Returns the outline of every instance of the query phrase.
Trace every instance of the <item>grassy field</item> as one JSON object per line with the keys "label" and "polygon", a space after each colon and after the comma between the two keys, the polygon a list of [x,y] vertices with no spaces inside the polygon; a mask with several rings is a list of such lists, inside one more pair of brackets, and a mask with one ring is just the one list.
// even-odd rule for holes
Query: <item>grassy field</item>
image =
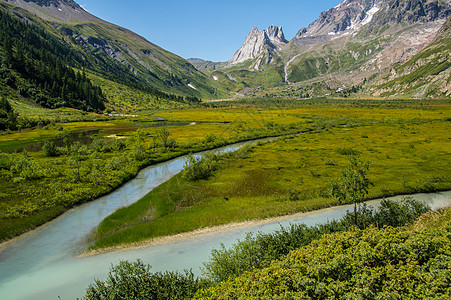
{"label": "grassy field", "polygon": [[[358,151],[363,159],[372,161],[370,176],[376,185],[370,191],[370,197],[450,188],[450,151],[449,136],[451,107],[447,101],[427,103],[421,102],[329,101],[324,103],[316,102],[261,103],[257,105],[238,102],[220,104],[216,107],[182,110],[140,111],[136,117],[107,118],[70,111],[69,123],[53,114],[53,122],[44,126],[0,135],[0,151],[13,151],[24,145],[92,130],[96,132],[89,143],[66,142],[58,147],[53,154],[38,152],[0,153],[0,240],[4,240],[24,232],[48,221],[75,205],[91,200],[114,189],[134,176],[141,167],[189,153],[217,147],[227,144],[264,137],[304,133],[298,136],[254,147],[242,158],[227,158],[222,161],[218,170],[209,181],[185,182],[181,175],[159,188],[162,195],[169,190],[174,191],[158,198],[163,212],[157,212],[155,200],[146,200],[148,215],[138,212],[145,221],[139,226],[153,226],[159,230],[147,230],[151,234],[132,238],[138,240],[241,220],[262,218],[318,208],[334,204],[335,200],[327,195],[327,182],[337,176],[347,163],[345,152]],[[113,238],[116,227],[99,230],[99,237]],[[39,111],[44,115],[50,116],[49,111]],[[135,226],[131,217],[129,226]],[[166,119],[159,121],[154,116]],[[122,242],[118,239],[113,244]]]}
{"label": "grassy field", "polygon": [[254,219],[258,219],[300,212],[337,204],[337,200],[330,197],[328,183],[337,177],[348,164],[348,153],[357,153],[361,159],[371,161],[369,177],[375,185],[370,190],[368,198],[450,189],[451,185],[451,145],[449,109],[446,105],[442,107],[408,108],[397,107],[387,108],[304,108],[250,112],[227,110],[196,110],[185,112],[170,112],[161,114],[170,120],[187,120],[196,114],[200,120],[222,120],[231,126],[247,115],[246,127],[261,123],[260,119],[277,124],[300,122],[304,127],[304,134],[258,145],[238,154],[221,160],[218,169],[209,180],[188,181],[180,174],[157,188],[135,204],[119,210],[101,223],[94,237],[96,241],[91,248],[95,249],[142,241],[147,239],[189,231],[204,227]]}
{"label": "grassy field", "polygon": [[[5,240],[22,233],[48,221],[74,206],[94,199],[113,190],[136,175],[137,171],[145,166],[170,159],[181,155],[222,146],[241,141],[269,136],[285,135],[298,132],[303,129],[303,124],[293,124],[289,127],[265,126],[264,118],[271,118],[267,115],[261,119],[262,124],[256,124],[251,128],[244,125],[225,122],[221,123],[209,121],[209,114],[214,114],[214,109],[204,111],[202,115],[181,124],[163,121],[142,113],[136,117],[121,118],[98,121],[93,118],[89,121],[50,124],[43,127],[0,135],[1,149],[11,151],[25,145],[58,137],[63,139],[69,135],[75,135],[90,130],[95,131],[90,142],[83,143],[73,142],[65,142],[54,150],[53,155],[40,150],[36,152],[22,151],[15,153],[0,153],[0,240]],[[191,121],[196,121],[196,124],[188,125]]]}

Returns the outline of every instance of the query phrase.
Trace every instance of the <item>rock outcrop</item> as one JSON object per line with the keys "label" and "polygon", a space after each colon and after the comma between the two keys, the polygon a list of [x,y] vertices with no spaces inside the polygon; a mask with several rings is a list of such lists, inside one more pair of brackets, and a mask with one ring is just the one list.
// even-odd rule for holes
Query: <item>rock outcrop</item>
{"label": "rock outcrop", "polygon": [[357,30],[364,25],[368,24],[376,13],[381,9],[387,0],[345,0],[335,7],[321,13],[318,19],[311,24],[306,28],[301,29],[295,36],[294,40],[305,38],[317,37],[322,36],[327,36],[331,38],[339,34]]}
{"label": "rock outcrop", "polygon": [[251,31],[246,38],[242,46],[236,52],[232,58],[228,63],[231,65],[243,62],[249,59],[253,59],[259,56],[265,52],[269,52],[269,56],[272,56],[273,52],[278,51],[282,48],[281,47],[288,43],[284,36],[283,32],[282,27],[277,27],[271,24],[267,29],[263,30],[258,30],[257,27],[253,27]]}

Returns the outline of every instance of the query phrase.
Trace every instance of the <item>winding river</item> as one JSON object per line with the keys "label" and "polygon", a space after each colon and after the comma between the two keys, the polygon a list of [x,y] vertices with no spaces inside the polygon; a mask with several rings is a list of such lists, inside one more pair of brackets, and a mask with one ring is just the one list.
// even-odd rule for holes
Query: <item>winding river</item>
{"label": "winding river", "polygon": [[[20,299],[75,299],[83,296],[87,287],[96,278],[105,278],[111,265],[116,264],[121,260],[141,260],[152,265],[152,270],[156,271],[193,269],[194,273],[200,275],[202,263],[208,260],[211,250],[219,247],[220,243],[228,246],[245,237],[246,232],[270,232],[290,223],[301,222],[311,226],[335,218],[340,218],[352,206],[340,206],[307,213],[269,223],[236,228],[173,241],[133,250],[113,252],[87,257],[78,257],[85,246],[84,241],[91,231],[106,217],[118,208],[135,202],[151,190],[176,174],[183,168],[185,156],[170,161],[143,169],[137,177],[113,192],[97,200],[72,209],[50,223],[0,247],[0,298],[9,300]],[[435,208],[449,206],[451,201],[451,191],[438,193],[413,195],[415,198],[423,200]],[[234,151],[243,145],[243,143],[220,148],[220,151]],[[375,205],[381,200],[375,200],[368,203]]]}

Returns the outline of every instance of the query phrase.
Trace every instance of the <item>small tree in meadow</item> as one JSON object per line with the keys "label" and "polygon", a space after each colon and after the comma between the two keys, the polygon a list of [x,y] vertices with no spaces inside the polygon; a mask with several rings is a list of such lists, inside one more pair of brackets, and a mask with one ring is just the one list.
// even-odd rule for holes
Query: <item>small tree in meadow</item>
{"label": "small tree in meadow", "polygon": [[343,203],[350,199],[354,204],[354,218],[356,226],[357,224],[357,203],[361,203],[368,192],[369,187],[374,184],[367,178],[367,172],[370,166],[370,162],[361,160],[355,156],[350,156],[349,160],[349,164],[347,168],[343,170],[338,180],[335,180],[330,183],[330,190],[332,195],[338,198],[339,203]]}
{"label": "small tree in meadow", "polygon": [[169,138],[171,135],[171,131],[165,127],[162,127],[157,133],[157,135],[158,139],[162,140],[163,144],[165,148],[168,148],[169,143],[168,142]]}

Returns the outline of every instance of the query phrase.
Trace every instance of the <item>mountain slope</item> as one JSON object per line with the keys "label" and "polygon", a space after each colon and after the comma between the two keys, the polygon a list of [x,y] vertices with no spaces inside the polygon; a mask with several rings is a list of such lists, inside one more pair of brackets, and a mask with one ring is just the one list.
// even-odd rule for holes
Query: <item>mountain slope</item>
{"label": "mountain slope", "polygon": [[379,96],[430,97],[438,98],[451,96],[451,18],[450,16],[445,24],[444,24],[431,44],[407,61],[396,65],[388,70],[373,83],[370,90],[374,95]]}
{"label": "mountain slope", "polygon": [[[91,59],[86,59],[79,52],[75,51],[48,32],[37,26],[25,23],[14,15],[8,13],[6,4],[0,3],[0,67],[0,87],[4,85],[16,90],[21,96],[33,98],[40,106],[55,108],[63,106],[76,108],[89,111],[100,111],[104,109],[105,98],[100,88],[93,85],[84,72],[79,71],[87,64],[95,62]],[[22,17],[27,16],[23,13]]]}
{"label": "mountain slope", "polygon": [[54,29],[52,34],[81,51],[90,53],[100,57],[104,60],[118,62],[127,69],[128,75],[132,75],[137,86],[143,88],[149,87],[166,92],[199,97],[212,98],[218,90],[211,79],[197,70],[187,61],[151,43],[142,37],[128,30],[102,20],[88,13],[72,0],[7,0],[11,4],[31,12],[42,18]]}
{"label": "mountain slope", "polygon": [[[249,87],[254,88],[268,88],[293,84],[311,85],[321,81],[321,87],[316,94],[308,89],[310,95],[321,95],[325,90],[340,90],[359,86],[397,64],[408,61],[431,43],[439,30],[451,13],[451,0],[345,0],[338,5],[320,14],[319,18],[307,27],[300,30],[292,40],[277,47],[272,47],[268,39],[263,36],[259,39],[255,38],[260,31],[254,29],[231,61],[216,68],[211,74],[226,81],[227,78],[241,78],[237,88]],[[239,61],[235,60],[246,46],[247,56],[241,55]]]}
{"label": "mountain slope", "polygon": [[296,82],[332,75],[342,85],[357,84],[367,78],[379,73],[392,65],[409,59],[430,43],[450,12],[450,1],[408,0],[345,0],[336,7],[321,14],[319,19],[306,28],[301,30],[290,43],[292,53],[289,61],[285,64],[287,82]]}

